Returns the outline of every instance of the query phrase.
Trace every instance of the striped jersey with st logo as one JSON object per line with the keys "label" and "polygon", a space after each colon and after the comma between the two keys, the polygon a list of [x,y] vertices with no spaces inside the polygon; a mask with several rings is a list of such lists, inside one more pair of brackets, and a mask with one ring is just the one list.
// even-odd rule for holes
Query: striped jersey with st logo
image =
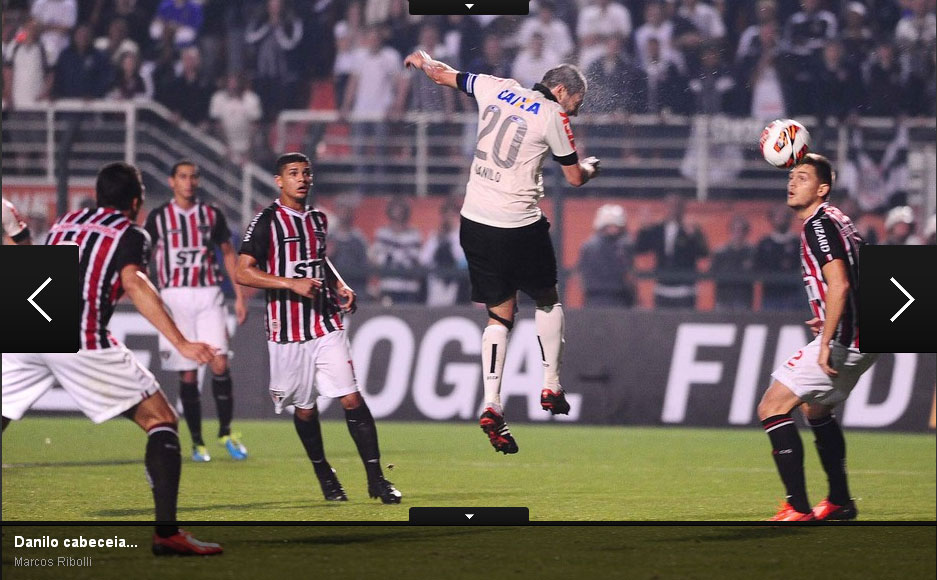
{"label": "striped jersey with st logo", "polygon": [[858,348],[859,334],[859,247],[865,243],[858,233],[851,219],[834,206],[824,202],[809,219],[804,221],[801,233],[801,261],[803,277],[810,307],[815,317],[825,320],[826,300],[828,286],[822,275],[822,269],[824,265],[836,259],[844,260],[846,266],[850,287],[842,317],[834,335],[833,340],[847,347]]}
{"label": "striped jersey with st logo", "polygon": [[69,213],[57,221],[50,230],[46,241],[47,245],[58,245],[71,244],[79,246],[80,332],[80,348],[90,350],[109,348],[118,344],[107,330],[107,325],[113,313],[115,304],[123,293],[120,272],[126,265],[135,264],[145,271],[150,252],[149,237],[146,232],[117,210],[108,208],[84,209]]}
{"label": "striped jersey with st logo", "polygon": [[173,200],[151,211],[147,217],[146,228],[154,245],[154,262],[156,269],[156,281],[159,288],[206,287],[220,285],[222,278],[215,255],[215,249],[219,245],[230,240],[231,235],[223,213],[213,206],[198,201],[187,211],[178,206]]}
{"label": "striped jersey with st logo", "polygon": [[[258,214],[247,228],[239,253],[252,256],[257,262],[259,269],[275,276],[291,278],[314,278],[325,279],[325,269],[327,218],[323,212],[310,208],[302,212],[285,207],[276,201]],[[299,342],[321,337],[331,332],[344,329],[337,298],[330,289],[319,292],[315,298],[308,298],[284,289],[267,289],[266,294],[266,309],[265,324],[269,341],[280,343]]]}

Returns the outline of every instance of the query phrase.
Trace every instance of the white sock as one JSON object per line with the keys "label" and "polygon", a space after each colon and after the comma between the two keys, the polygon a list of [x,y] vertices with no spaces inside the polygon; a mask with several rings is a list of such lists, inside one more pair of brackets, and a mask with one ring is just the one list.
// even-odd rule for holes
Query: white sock
{"label": "white sock", "polygon": [[564,314],[560,303],[550,306],[537,308],[535,312],[535,324],[543,356],[544,375],[545,387],[557,393],[561,390],[559,377],[564,339]]}
{"label": "white sock", "polygon": [[505,326],[498,324],[493,324],[486,327],[482,336],[482,367],[485,403],[486,407],[492,407],[497,413],[502,414],[501,400],[500,396],[501,382],[505,360],[508,330]]}

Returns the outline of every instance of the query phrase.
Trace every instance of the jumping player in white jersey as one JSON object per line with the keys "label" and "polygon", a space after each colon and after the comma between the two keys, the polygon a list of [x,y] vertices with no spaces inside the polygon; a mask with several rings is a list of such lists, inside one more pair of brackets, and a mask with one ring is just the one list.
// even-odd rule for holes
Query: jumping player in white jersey
{"label": "jumping player in white jersey", "polygon": [[187,358],[205,364],[215,355],[216,348],[201,342],[191,342],[180,332],[145,273],[150,253],[148,234],[134,223],[143,202],[144,192],[139,170],[131,165],[119,162],[102,167],[96,179],[96,208],[78,210],[65,215],[55,223],[48,234],[47,245],[77,245],[79,253],[79,327],[73,330],[79,334],[80,349],[75,353],[2,353],[2,424],[4,431],[11,420],[19,420],[32,405],[56,383],[60,384],[93,422],[100,423],[120,415],[132,420],[146,432],[145,471],[152,489],[157,523],[152,548],[155,555],[211,555],[223,552],[218,544],[202,542],[175,526],[181,466],[180,446],[177,429],[178,419],[152,373],[140,364],[132,352],[109,332],[107,326],[118,300],[125,291],[142,315]]}
{"label": "jumping player in white jersey", "polygon": [[[225,269],[232,282],[237,259],[224,214],[217,208],[198,199],[199,170],[193,161],[183,160],[173,164],[168,180],[174,199],[152,210],[147,217],[146,226],[154,247],[155,278],[162,298],[185,335],[218,346],[219,352],[208,364],[212,374],[212,393],[215,400],[219,422],[218,439],[234,460],[247,459],[247,450],[231,429],[233,413],[233,391],[228,359],[227,311],[220,285],[222,280],[215,254],[216,248],[221,250]],[[202,423],[197,364],[180,355],[162,335],[159,347],[163,370],[180,372],[180,401],[193,444],[192,460],[207,463],[211,458],[202,436]],[[241,287],[234,283],[236,317],[239,324],[243,323],[248,313]]]}
{"label": "jumping player in white jersey", "polygon": [[3,235],[9,238],[15,245],[32,245],[31,233],[26,222],[21,217],[13,204],[5,199],[2,199],[2,223]]}
{"label": "jumping player in white jersey", "polygon": [[557,264],[547,221],[537,203],[543,197],[542,164],[549,152],[560,165],[567,182],[579,187],[598,174],[599,162],[595,157],[579,161],[568,117],[577,115],[588,85],[578,68],[567,64],[552,68],[534,88],[524,88],[516,80],[460,72],[419,50],[405,57],[404,65],[422,70],[435,83],[464,91],[479,103],[479,125],[477,143],[461,214],[460,241],[468,261],[473,301],[486,304],[489,317],[482,339],[482,358],[485,407],[479,423],[497,452],[516,453],[519,449],[505,422],[499,395],[508,333],[513,327],[518,291],[523,291],[536,302],[535,323],[543,357],[545,383],[541,395],[541,406],[552,414],[568,414],[569,408],[559,377],[564,335],[564,316],[557,292]]}
{"label": "jumping player in white jersey", "polygon": [[347,501],[346,494],[325,456],[317,406],[317,395],[338,399],[344,410],[347,425],[366,470],[369,495],[387,504],[400,503],[402,494],[383,476],[375,421],[360,393],[354,372],[349,344],[344,330],[343,313],[355,311],[356,293],[344,283],[327,258],[327,219],[325,213],[306,205],[312,182],[311,162],[302,153],[285,153],[277,159],[275,181],[280,191],[279,198],[255,217],[247,229],[240,249],[236,275],[237,283],[266,290],[266,326],[270,364],[270,394],[278,415],[288,405],[294,405],[294,427],[312,464],[324,496],[327,501]]}
{"label": "jumping player in white jersey", "polygon": [[[876,361],[878,354],[859,352],[859,248],[864,243],[851,220],[828,202],[834,178],[831,162],[821,155],[810,153],[790,171],[787,192],[787,204],[803,222],[801,233],[801,263],[808,301],[815,317],[807,322],[816,338],[794,354],[772,373],[773,380],[758,405],[758,415],[771,442],[774,461],[786,490],[786,500],[771,521],[848,520],[857,517],[857,509],[849,494],[845,463],[845,442],[842,430],[833,414],[833,408],[847,398],[861,376]],[[800,406],[814,434],[816,447],[829,484],[828,496],[811,509],[806,492],[803,445],[790,412]]]}

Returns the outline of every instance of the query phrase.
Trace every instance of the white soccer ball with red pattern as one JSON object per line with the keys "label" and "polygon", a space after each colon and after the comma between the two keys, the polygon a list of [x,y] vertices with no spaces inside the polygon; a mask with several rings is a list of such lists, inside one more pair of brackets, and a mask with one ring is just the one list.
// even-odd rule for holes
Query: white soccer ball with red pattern
{"label": "white soccer ball with red pattern", "polygon": [[810,135],[806,128],[798,122],[790,119],[774,120],[764,129],[760,139],[760,146],[764,159],[771,165],[781,168],[789,168],[799,162],[809,152],[810,142]]}

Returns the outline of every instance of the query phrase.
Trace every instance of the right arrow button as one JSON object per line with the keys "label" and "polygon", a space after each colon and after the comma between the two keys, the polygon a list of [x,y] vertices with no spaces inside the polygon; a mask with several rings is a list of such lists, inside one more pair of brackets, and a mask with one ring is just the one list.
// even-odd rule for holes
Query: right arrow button
{"label": "right arrow button", "polygon": [[909,299],[890,319],[891,322],[893,322],[906,310],[908,306],[915,301],[915,298],[909,294],[905,288],[900,285],[895,279],[895,278],[891,276],[890,281]]}

